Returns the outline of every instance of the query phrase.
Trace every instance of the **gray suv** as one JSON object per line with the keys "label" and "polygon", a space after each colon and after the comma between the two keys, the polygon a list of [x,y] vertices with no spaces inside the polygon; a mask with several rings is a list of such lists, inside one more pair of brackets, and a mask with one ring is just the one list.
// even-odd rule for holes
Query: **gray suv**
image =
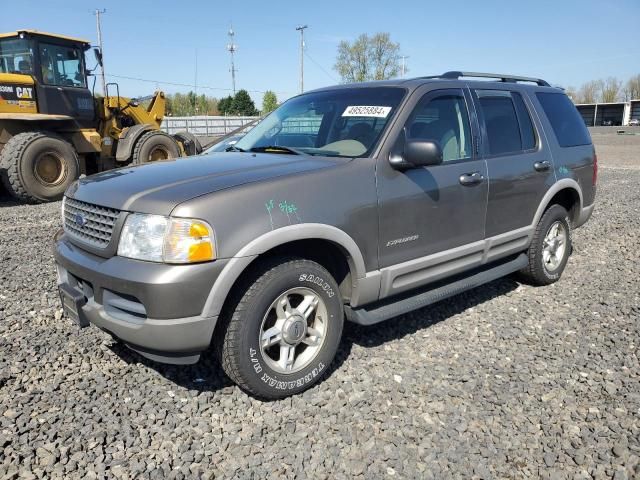
{"label": "gray suv", "polygon": [[193,364],[211,344],[226,374],[245,391],[262,398],[281,398],[310,388],[328,370],[340,341],[344,319],[366,326],[404,314],[513,272],[535,285],[546,285],[559,280],[571,252],[571,231],[588,221],[594,207],[597,162],[590,136],[577,110],[564,93],[537,78],[450,71],[440,76],[335,86],[302,94],[287,101],[225,152],[120,169],[80,179],[67,190],[62,209],[64,228],[54,237],[59,289],[65,313],[81,326],[95,325],[150,359],[173,364]]}

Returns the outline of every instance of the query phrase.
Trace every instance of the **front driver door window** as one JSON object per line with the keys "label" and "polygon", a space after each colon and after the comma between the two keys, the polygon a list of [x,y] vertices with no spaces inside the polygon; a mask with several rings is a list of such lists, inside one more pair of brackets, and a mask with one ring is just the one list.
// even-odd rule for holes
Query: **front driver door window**
{"label": "front driver door window", "polygon": [[408,138],[437,141],[441,146],[443,153],[443,161],[446,162],[471,158],[471,138],[469,120],[465,100],[461,93],[438,96],[432,99],[425,96],[415,109],[407,124],[406,129]]}

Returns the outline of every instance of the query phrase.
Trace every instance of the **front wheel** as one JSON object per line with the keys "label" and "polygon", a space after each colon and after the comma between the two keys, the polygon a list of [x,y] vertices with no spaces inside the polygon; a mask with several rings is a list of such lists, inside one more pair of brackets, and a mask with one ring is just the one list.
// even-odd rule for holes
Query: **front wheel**
{"label": "front wheel", "polygon": [[567,211],[564,207],[557,205],[551,205],[546,211],[537,225],[532,242],[528,251],[529,264],[519,273],[527,283],[540,286],[547,285],[558,281],[563,272],[572,249],[571,236],[571,229]]}
{"label": "front wheel", "polygon": [[261,268],[242,289],[232,310],[222,319],[223,323],[219,332],[217,350],[220,362],[226,374],[239,386],[250,393],[262,398],[277,399],[304,391],[319,381],[327,370],[335,355],[341,336],[343,324],[343,307],[337,284],[329,272],[316,262],[300,259],[283,259]]}

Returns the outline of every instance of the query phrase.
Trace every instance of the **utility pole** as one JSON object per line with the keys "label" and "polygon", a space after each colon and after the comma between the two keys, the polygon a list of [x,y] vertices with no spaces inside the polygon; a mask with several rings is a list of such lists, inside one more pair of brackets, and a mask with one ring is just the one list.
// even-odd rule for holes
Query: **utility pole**
{"label": "utility pole", "polygon": [[401,70],[401,78],[404,78],[406,70],[405,63],[405,59],[406,59],[410,57],[406,55],[401,55],[400,58],[402,59]]}
{"label": "utility pole", "polygon": [[301,25],[295,28],[297,29],[295,30],[300,31],[300,93],[304,93],[304,31],[309,25]]}
{"label": "utility pole", "polygon": [[194,91],[195,97],[194,110],[196,116],[198,113],[198,98],[197,94],[198,76],[198,51],[196,47],[195,52],[195,76]]}
{"label": "utility pole", "polygon": [[102,39],[101,26],[100,15],[106,13],[106,9],[101,9],[103,10],[96,9],[94,13],[96,17],[96,22],[98,42],[102,59],[101,66],[101,79],[103,94],[106,98],[107,94],[107,91],[105,77],[104,60],[103,51],[104,53]]}
{"label": "utility pole", "polygon": [[234,61],[234,53],[237,47],[234,42],[235,33],[231,25],[229,32],[228,30],[228,35],[230,39],[226,49],[230,52],[231,62],[231,68],[230,70],[232,78],[232,89],[235,97],[236,92],[236,88],[235,75],[236,71]]}

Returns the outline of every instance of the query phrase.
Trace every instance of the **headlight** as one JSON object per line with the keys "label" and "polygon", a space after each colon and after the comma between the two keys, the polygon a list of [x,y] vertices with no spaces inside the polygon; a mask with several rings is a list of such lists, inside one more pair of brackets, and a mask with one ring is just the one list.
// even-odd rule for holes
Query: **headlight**
{"label": "headlight", "polygon": [[189,263],[215,260],[215,252],[213,231],[207,223],[201,220],[168,217],[156,215],[136,214],[129,214],[121,232],[118,248],[118,255],[130,258],[149,261],[171,263]]}

